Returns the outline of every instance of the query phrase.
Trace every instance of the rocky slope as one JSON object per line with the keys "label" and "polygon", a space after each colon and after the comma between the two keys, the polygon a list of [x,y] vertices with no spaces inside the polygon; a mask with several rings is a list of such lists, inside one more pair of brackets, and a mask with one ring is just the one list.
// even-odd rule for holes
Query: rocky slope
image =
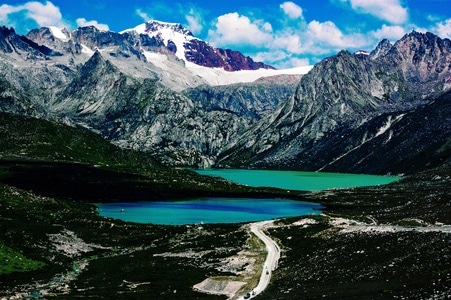
{"label": "rocky slope", "polygon": [[[221,147],[252,124],[254,117],[245,116],[244,112],[235,112],[213,108],[205,108],[200,104],[162,85],[158,75],[151,75],[144,78],[139,75],[132,76],[118,64],[116,58],[123,59],[128,55],[128,60],[134,55],[133,61],[145,63],[146,57],[134,50],[127,41],[136,38],[136,34],[132,33],[119,34],[99,31],[93,27],[85,27],[71,33],[61,32],[55,36],[55,29],[43,28],[29,32],[28,37],[20,37],[12,30],[3,28],[1,37],[2,45],[0,60],[4,77],[2,81],[1,106],[2,111],[45,118],[74,125],[80,124],[99,133],[123,147],[144,150],[152,153],[165,163],[198,166],[210,165]],[[156,48],[161,50],[162,44],[152,37],[145,35],[139,35],[141,45],[145,43],[147,51]],[[106,49],[115,49],[114,56],[103,57],[108,54],[101,50],[91,53],[87,49]],[[261,92],[254,97],[271,97],[270,93]],[[44,43],[49,46],[41,46],[30,39]],[[61,35],[67,35],[65,40]]]}
{"label": "rocky slope", "polygon": [[186,90],[182,93],[190,98],[196,104],[208,110],[229,111],[241,117],[245,117],[258,120],[264,116],[273,112],[279,105],[290,97],[296,89],[298,81],[294,83],[289,80],[274,82],[270,82],[261,80],[254,83],[244,83],[213,87],[213,86],[204,85],[191,89]]}
{"label": "rocky slope", "polygon": [[[100,31],[94,27],[84,27],[71,32],[50,27],[32,30],[26,37],[17,35],[13,29],[2,28],[0,39],[1,43],[0,62],[3,78],[2,82],[1,107],[2,111],[38,117],[74,125],[79,124],[97,132],[122,147],[144,150],[152,153],[163,162],[174,165],[209,166],[214,162],[220,149],[242,133],[264,114],[271,111],[281,101],[277,94],[285,98],[294,91],[293,80],[282,84],[268,83],[250,84],[241,88],[212,87],[205,85],[206,81],[185,68],[185,64],[193,63],[178,58],[177,45],[172,46],[168,37],[173,37],[176,41],[185,38],[191,42],[204,43],[205,57],[212,48],[207,44],[195,38],[184,27],[154,22],[143,24],[146,30],[129,30],[122,33]],[[227,105],[219,104],[227,97],[234,97],[233,92],[243,90],[237,100]],[[247,60],[240,54],[234,53],[232,58],[227,59],[228,63],[238,66],[241,60]],[[204,84],[186,93],[187,97],[172,90]],[[248,69],[266,66],[253,63],[242,67]],[[204,100],[205,90],[214,97]],[[197,66],[203,70],[218,71],[212,68]],[[164,63],[163,69],[159,68],[158,63]],[[291,79],[297,75],[285,75]],[[224,89],[230,92],[219,92]]]}
{"label": "rocky slope", "polygon": [[227,71],[250,70],[256,70],[261,68],[268,69],[274,69],[274,68],[261,62],[256,62],[251,58],[231,49],[225,49],[215,48],[204,41],[197,38],[188,30],[179,24],[175,23],[170,23],[155,21],[150,21],[146,23],[139,25],[135,28],[123,31],[123,33],[144,35],[149,36],[164,45],[171,52],[175,54],[180,59],[202,66],[214,68],[222,68]]}
{"label": "rocky slope", "polygon": [[[408,169],[404,159],[416,157],[422,153],[429,153],[442,159],[438,152],[447,153],[449,126],[447,95],[442,96],[451,87],[451,41],[428,33],[411,32],[393,45],[384,39],[371,53],[351,53],[343,51],[318,63],[309,73],[303,76],[296,88],[292,76],[271,77],[252,83],[212,87],[190,71],[194,64],[186,58],[186,46],[199,41],[183,28],[172,24],[148,23],[122,33],[104,32],[91,27],[80,28],[70,33],[56,28],[43,28],[31,31],[26,37],[15,34],[14,30],[5,28],[0,31],[1,99],[0,107],[3,111],[39,117],[75,125],[83,125],[122,147],[149,151],[165,164],[203,167],[218,166],[328,170],[352,172],[411,172],[415,169]],[[429,137],[435,129],[443,133],[435,135],[434,143],[430,143]],[[423,118],[430,120],[423,127],[417,124]],[[186,88],[182,94],[174,90],[174,86]],[[218,70],[196,65],[203,70]],[[426,168],[424,163],[418,165],[417,169]],[[383,165],[379,162],[381,157],[385,158]],[[424,147],[413,147],[419,143]]]}
{"label": "rocky slope", "polygon": [[180,91],[188,87],[193,87],[214,81],[218,75],[213,72],[212,68],[218,68],[217,72],[227,73],[231,71],[267,69],[275,69],[260,62],[256,62],[240,53],[229,49],[214,48],[207,43],[193,36],[191,32],[179,24],[154,21],[150,21],[136,27],[119,33],[108,31],[102,31],[92,26],[82,27],[70,32],[66,30],[53,27],[44,27],[30,31],[27,36],[22,38],[33,42],[54,52],[53,60],[65,65],[83,64],[96,51],[100,52],[123,72],[131,76],[157,79],[166,86],[175,90]]}
{"label": "rocky slope", "polygon": [[[404,151],[417,144],[427,145],[426,139],[433,130],[441,130],[445,133],[436,142],[443,145],[448,145],[449,127],[449,118],[444,114],[435,114],[440,110],[446,111],[448,102],[444,100],[433,102],[437,97],[449,90],[451,82],[451,40],[441,38],[429,33],[425,34],[412,32],[393,45],[384,39],[369,55],[354,54],[344,51],[319,63],[307,74],[303,77],[295,94],[272,114],[267,116],[233,143],[226,146],[221,155],[219,166],[243,166],[306,169],[312,170],[373,171],[381,172],[400,171],[395,165],[403,160],[404,153],[388,156],[396,161],[377,166],[379,162],[378,157],[384,157],[384,152],[393,150],[383,145],[395,135],[409,138],[403,142],[410,145],[404,147]],[[415,122],[425,117],[437,119],[436,124],[439,128],[433,126],[419,127]],[[389,128],[392,124],[400,121],[407,112],[414,117],[405,118],[412,123],[401,123],[403,127]],[[373,147],[359,153],[352,151],[371,140]],[[348,155],[357,155],[353,162],[349,161],[338,166],[337,161]],[[431,104],[431,110],[419,109],[427,104]]]}
{"label": "rocky slope", "polygon": [[224,143],[229,142],[230,137],[248,127],[252,120],[239,117],[234,113],[219,111],[208,111],[197,105],[190,99],[167,88],[150,79],[139,80],[125,75],[108,61],[103,58],[100,52],[96,52],[87,63],[82,66],[78,74],[72,81],[55,92],[55,100],[49,105],[54,115],[67,121],[83,125],[102,134],[106,138],[125,148],[144,150],[153,154],[162,161],[169,164],[178,164],[200,166],[211,164],[212,158],[217,153]]}

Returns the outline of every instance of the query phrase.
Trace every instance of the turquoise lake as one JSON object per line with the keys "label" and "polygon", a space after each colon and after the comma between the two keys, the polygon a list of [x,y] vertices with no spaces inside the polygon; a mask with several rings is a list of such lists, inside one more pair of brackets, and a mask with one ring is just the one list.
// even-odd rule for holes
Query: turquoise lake
{"label": "turquoise lake", "polygon": [[[98,204],[100,216],[120,219],[126,221],[167,225],[177,225],[207,223],[234,223],[259,221],[277,218],[315,214],[319,214],[321,206],[317,204],[283,199],[255,199],[205,198],[174,201],[162,201],[123,203],[108,203]],[[387,184],[400,178],[392,176],[383,176],[329,173],[286,171],[247,170],[228,170],[196,170],[199,174],[222,177],[235,182],[251,186],[267,186],[281,188],[289,190],[300,190],[311,191],[335,188],[341,188]]]}
{"label": "turquoise lake", "polygon": [[284,199],[258,199],[205,198],[178,201],[139,202],[129,203],[110,203],[98,204],[100,215],[106,217],[141,223],[148,223],[168,225],[177,225],[207,223],[235,223],[268,220],[283,217],[319,214],[320,205],[313,203],[303,202]]}
{"label": "turquoise lake", "polygon": [[265,186],[292,190],[315,191],[336,188],[345,188],[367,186],[384,185],[398,180],[401,178],[394,176],[364,175],[358,174],[333,173],[321,172],[286,171],[264,170],[215,169],[214,169],[208,169],[204,170],[193,170],[198,173],[204,175],[221,177],[231,181],[245,185],[256,187]]}

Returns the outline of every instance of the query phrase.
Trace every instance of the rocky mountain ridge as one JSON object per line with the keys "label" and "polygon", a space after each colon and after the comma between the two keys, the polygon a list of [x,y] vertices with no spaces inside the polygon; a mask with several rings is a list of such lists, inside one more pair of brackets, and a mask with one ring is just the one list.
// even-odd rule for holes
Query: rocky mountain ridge
{"label": "rocky mountain ridge", "polygon": [[[208,86],[205,82],[181,94],[163,84],[162,73],[147,70],[147,74],[131,70],[162,51],[168,54],[165,63],[167,68],[191,63],[177,57],[177,48],[167,47],[166,39],[140,34],[134,30],[121,33],[101,32],[91,26],[69,33],[50,28],[32,31],[25,37],[20,37],[12,30],[3,28],[0,33],[0,61],[3,80],[0,107],[3,111],[28,115],[87,127],[122,147],[147,151],[166,164],[188,166],[245,167],[351,171],[363,172],[368,169],[378,173],[403,171],[395,162],[373,167],[388,141],[412,135],[405,143],[404,152],[420,142],[433,148],[420,150],[445,160],[434,151],[448,151],[449,145],[447,139],[449,119],[443,113],[435,124],[445,133],[437,136],[435,144],[423,143],[429,129],[405,125],[403,120],[416,120],[433,117],[433,110],[421,109],[432,102],[435,109],[446,111],[445,100],[433,102],[448,91],[451,85],[451,42],[429,33],[411,32],[394,44],[384,40],[370,53],[351,53],[343,51],[318,63],[308,74],[304,75],[296,87],[290,78],[276,84],[270,81],[219,87]],[[191,86],[189,75],[180,83],[180,68],[175,68],[177,85]],[[139,50],[129,41],[140,42],[139,47],[147,47],[145,52]],[[366,152],[358,152],[368,145],[374,145]],[[350,154],[359,154],[355,160],[349,160]]]}
{"label": "rocky mountain ridge", "polygon": [[[316,169],[310,161],[324,157],[338,161],[350,148],[338,154],[328,144],[328,138],[341,132],[356,132],[359,128],[380,115],[387,114],[395,114],[386,124],[391,124],[390,120],[396,120],[405,110],[417,108],[429,103],[429,99],[434,98],[449,90],[451,77],[451,42],[447,39],[442,39],[430,33],[425,34],[412,32],[393,45],[384,39],[368,56],[354,55],[344,51],[317,64],[301,81],[295,94],[277,110],[275,114],[268,116],[238,139],[240,142],[227,146],[220,156],[221,166],[243,166],[331,170],[327,164]],[[352,135],[348,138],[364,141],[370,138],[370,133],[366,132],[359,136]],[[378,128],[372,128],[373,137],[385,127],[380,123]],[[368,152],[365,156],[379,155],[377,148],[372,152]],[[343,144],[355,145],[356,143],[349,140]],[[313,148],[317,149],[314,156],[310,152]],[[334,152],[336,156],[331,158],[329,152]],[[392,131],[384,130],[387,135]]]}
{"label": "rocky mountain ridge", "polygon": [[157,21],[149,21],[144,24],[139,25],[135,28],[123,31],[122,33],[136,33],[149,36],[155,39],[161,43],[171,52],[175,54],[178,58],[195,64],[201,66],[213,68],[222,68],[227,71],[252,70],[256,70],[261,68],[268,69],[274,69],[273,67],[260,62],[255,62],[249,56],[245,56],[239,52],[228,49],[215,48],[204,41],[197,38],[188,30],[179,24],[175,23],[168,23]]}
{"label": "rocky mountain ridge", "polygon": [[273,70],[274,68],[263,63],[255,61],[239,52],[228,49],[214,48],[206,42],[194,37],[191,32],[179,24],[156,21],[151,21],[121,32],[102,31],[93,26],[81,27],[71,32],[54,27],[44,27],[32,30],[22,38],[51,49],[60,57],[56,60],[65,65],[72,64],[83,64],[95,51],[99,51],[125,73],[134,77],[139,76],[145,78],[152,76],[166,86],[177,91],[207,83],[211,83],[218,75],[211,71],[212,68],[218,68],[224,72],[246,70],[268,69]]}
{"label": "rocky mountain ridge", "polygon": [[[25,37],[18,36],[12,29],[3,28],[0,62],[4,76],[1,106],[3,111],[28,115],[76,125],[81,125],[100,133],[105,137],[124,147],[149,151],[166,163],[188,165],[209,165],[213,162],[215,153],[234,136],[246,129],[259,116],[244,107],[234,111],[215,107],[204,109],[200,101],[194,101],[164,86],[159,74],[151,72],[145,76],[139,72],[131,74],[124,71],[124,65],[131,71],[130,62],[142,63],[146,56],[130,47],[131,43],[123,41],[124,37],[129,40],[136,41],[136,32],[119,34],[111,32],[102,32],[93,27],[84,27],[70,33],[51,28],[44,28],[33,30]],[[294,85],[278,84],[259,84],[258,92],[251,92],[253,88],[250,84],[247,95],[257,98],[272,95],[271,89],[283,89],[287,95],[294,90]],[[139,42],[149,51],[162,51],[162,44],[150,36],[140,34]],[[260,99],[260,112],[269,111],[279,103],[274,101],[267,104],[265,99]],[[173,55],[175,64],[184,64]],[[90,48],[98,50],[90,53]]]}

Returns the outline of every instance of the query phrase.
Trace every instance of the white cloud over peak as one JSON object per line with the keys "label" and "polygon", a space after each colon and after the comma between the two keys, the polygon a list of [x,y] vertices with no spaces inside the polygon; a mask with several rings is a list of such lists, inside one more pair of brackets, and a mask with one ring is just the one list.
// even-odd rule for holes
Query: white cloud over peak
{"label": "white cloud over peak", "polygon": [[437,23],[435,27],[434,27],[432,31],[442,38],[447,38],[451,39],[451,18],[441,22]]}
{"label": "white cloud over peak", "polygon": [[273,65],[280,69],[283,69],[297,67],[307,66],[312,65],[308,58],[299,58],[285,51],[281,50],[271,50],[273,51],[261,52],[257,53],[253,55],[253,59],[257,61],[263,61]]}
{"label": "white cloud over peak", "polygon": [[308,58],[303,58],[291,57],[287,62],[287,67],[296,67],[307,66],[311,65],[311,64]]}
{"label": "white cloud over peak", "polygon": [[401,38],[406,32],[404,28],[400,26],[397,25],[393,26],[389,26],[384,24],[381,28],[377,30],[372,32],[372,34],[376,39],[380,40],[384,39],[393,40],[397,40]]}
{"label": "white cloud over peak", "polygon": [[277,47],[277,48],[286,50],[287,52],[295,54],[299,54],[303,52],[304,50],[302,46],[301,37],[301,36],[295,33],[288,30],[284,30],[286,31],[278,32],[274,37],[274,39],[272,47],[273,48]]}
{"label": "white cloud over peak", "polygon": [[293,2],[289,1],[288,1],[281,4],[280,7],[284,12],[284,13],[292,19],[294,19],[302,17],[303,12],[302,8]]}
{"label": "white cloud over peak", "polygon": [[397,27],[385,27],[378,32],[371,35],[355,32],[344,32],[332,21],[321,22],[316,20],[306,23],[304,19],[295,26],[286,26],[275,31],[270,23],[261,19],[253,19],[235,12],[218,17],[212,24],[207,40],[217,47],[240,47],[244,49],[245,55],[249,55],[256,59],[278,67],[299,66],[314,62],[304,57],[319,57],[323,55],[332,54],[344,49],[366,49],[373,46],[375,42],[375,35],[382,34],[383,30],[396,32]]}
{"label": "white cloud over peak", "polygon": [[239,15],[239,14],[235,12],[219,16],[213,23],[213,29],[210,29],[208,33],[208,40],[217,45],[245,45],[262,46],[272,41],[272,28],[271,24],[262,20],[252,20],[246,16]]}
{"label": "white cloud over peak", "polygon": [[4,4],[0,6],[0,22],[6,25],[15,25],[14,14],[20,13],[24,14],[25,18],[32,20],[40,26],[55,26],[62,27],[67,26],[63,20],[62,15],[59,8],[49,1],[44,4],[40,2],[35,1],[31,1],[23,4],[17,5],[10,5]]}
{"label": "white cloud over peak", "polygon": [[4,4],[0,6],[0,22],[5,23],[9,22],[8,21],[8,16],[13,13],[18,12],[14,7],[6,4]]}
{"label": "white cloud over peak", "polygon": [[141,17],[145,22],[147,22],[153,19],[153,17],[152,17],[146,12],[145,12],[139,8],[137,9],[135,10],[137,11],[135,11],[137,15]]}
{"label": "white cloud over peak", "polygon": [[408,13],[407,9],[401,5],[400,0],[348,0],[352,8],[358,12],[361,12],[373,15],[380,19],[387,21],[393,24],[401,24],[405,23],[408,19]]}
{"label": "white cloud over peak", "polygon": [[[0,22],[8,26],[21,27],[20,25],[26,24],[27,28],[23,28],[21,29],[29,30],[36,27],[36,26],[43,27],[53,26],[70,28],[71,27],[63,18],[59,7],[55,6],[52,2],[48,1],[44,4],[37,1],[32,1],[17,5],[10,5],[4,4],[0,6]],[[94,20],[89,21],[84,18],[78,18],[76,21],[77,26],[94,26],[101,30],[109,30],[109,26],[105,24],[101,24]]]}
{"label": "white cloud over peak", "polygon": [[106,24],[101,24],[97,22],[99,21],[93,20],[89,21],[84,18],[78,18],[76,21],[76,22],[79,27],[92,26],[93,26],[102,31],[107,31],[109,30],[109,26]]}
{"label": "white cloud over peak", "polygon": [[307,36],[310,43],[314,44],[328,46],[330,50],[330,48],[339,50],[351,48],[356,48],[365,46],[367,43],[367,39],[361,34],[345,34],[331,21],[321,22],[314,20],[308,24],[307,31]]}
{"label": "white cloud over peak", "polygon": [[25,6],[28,11],[27,14],[28,17],[35,20],[40,26],[46,26],[57,25],[62,22],[62,15],[58,7],[47,1],[45,5],[39,2],[28,2]]}
{"label": "white cloud over peak", "polygon": [[187,14],[185,16],[186,21],[187,19],[188,25],[187,23],[188,28],[194,35],[198,34],[202,31],[203,27],[203,18],[201,12],[200,14],[198,10],[191,8]]}

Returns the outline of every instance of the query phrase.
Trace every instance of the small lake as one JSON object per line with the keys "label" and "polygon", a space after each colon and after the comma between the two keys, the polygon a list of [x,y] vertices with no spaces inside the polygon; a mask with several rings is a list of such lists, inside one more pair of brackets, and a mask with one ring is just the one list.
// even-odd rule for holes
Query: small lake
{"label": "small lake", "polygon": [[207,169],[205,170],[193,170],[200,174],[211,176],[217,176],[238,183],[254,187],[259,187],[263,186],[280,188],[290,190],[316,191],[334,188],[346,188],[366,186],[384,185],[401,179],[395,176],[368,175],[339,173],[315,172],[289,171],[265,170],[220,169]]}
{"label": "small lake", "polygon": [[[283,199],[272,199],[202,198],[196,199],[173,201],[160,201],[125,203],[108,203],[98,204],[100,215],[132,222],[168,225],[177,225],[207,223],[234,223],[259,221],[285,217],[319,214],[321,206],[317,204]],[[211,176],[219,176],[231,181],[250,186],[264,186],[295,190],[313,191],[334,188],[342,188],[388,184],[400,178],[392,176],[361,175],[351,174],[287,171],[251,170],[239,170],[223,169],[221,170],[194,170],[200,174]]]}
{"label": "small lake", "polygon": [[319,214],[321,206],[315,203],[296,201],[284,199],[252,199],[246,198],[242,199],[238,198],[206,198],[202,199],[198,199],[175,201],[142,202],[124,203],[106,203],[98,204],[99,212],[100,216],[120,219],[126,221],[167,225],[177,225],[207,223],[234,223],[260,221],[283,217]]}

